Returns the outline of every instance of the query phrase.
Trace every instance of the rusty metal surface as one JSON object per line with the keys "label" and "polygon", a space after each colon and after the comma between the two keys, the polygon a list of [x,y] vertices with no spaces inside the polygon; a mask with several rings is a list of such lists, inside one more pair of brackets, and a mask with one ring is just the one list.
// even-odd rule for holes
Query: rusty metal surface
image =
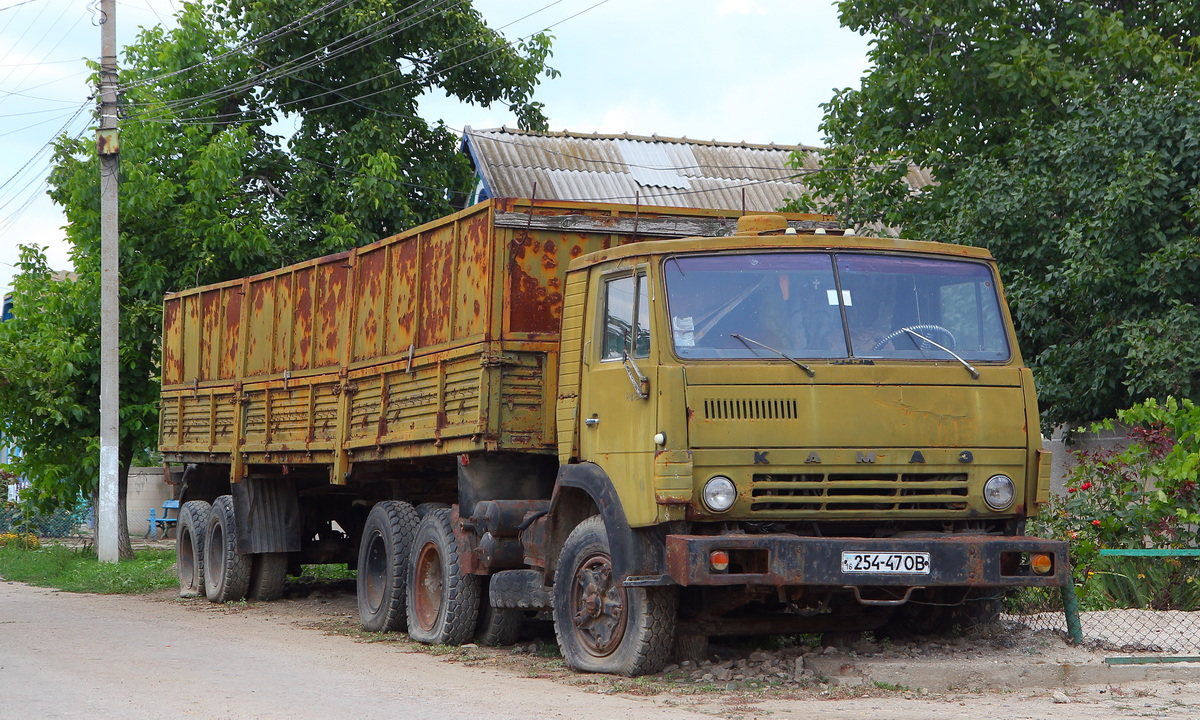
{"label": "rusty metal surface", "polygon": [[[731,534],[717,536],[669,535],[666,540],[667,571],[680,585],[865,586],[935,587],[944,586],[1000,587],[1025,586],[1060,586],[1070,579],[1066,543],[1038,538],[958,535],[929,538],[852,538],[806,537],[784,534]],[[927,573],[846,573],[841,570],[842,551],[880,553],[929,552],[931,572]],[[1053,554],[1053,571],[1044,577],[1036,575],[1013,560],[1035,551]],[[710,569],[708,557],[716,549],[730,553],[730,572],[718,572]],[[735,572],[739,559],[748,565],[747,572]]]}
{"label": "rusty metal surface", "polygon": [[598,218],[679,217],[728,218],[730,213],[609,205],[496,200],[367,246],[247,278],[168,295],[164,302],[164,356],[161,445],[169,461],[320,464],[402,459],[468,451],[509,449],[545,453],[556,450],[557,351],[566,265],[581,254],[634,241],[627,224],[581,232],[493,225],[497,213],[575,214]]}
{"label": "rusty metal surface", "polygon": [[487,500],[477,503],[473,514],[468,522],[478,535],[489,534],[498,537],[515,537],[519,535],[522,525],[528,526],[549,509],[549,500],[535,499],[531,500]]}

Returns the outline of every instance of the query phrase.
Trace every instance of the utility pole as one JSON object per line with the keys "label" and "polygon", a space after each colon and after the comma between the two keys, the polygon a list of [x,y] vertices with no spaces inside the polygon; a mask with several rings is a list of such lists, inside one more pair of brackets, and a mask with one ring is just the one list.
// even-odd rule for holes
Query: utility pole
{"label": "utility pole", "polygon": [[100,562],[115,563],[119,560],[119,291],[118,255],[118,195],[119,139],[117,127],[117,84],[115,0],[101,0],[101,88],[100,126],[97,135],[101,189],[101,301],[100,474],[97,521],[97,554]]}

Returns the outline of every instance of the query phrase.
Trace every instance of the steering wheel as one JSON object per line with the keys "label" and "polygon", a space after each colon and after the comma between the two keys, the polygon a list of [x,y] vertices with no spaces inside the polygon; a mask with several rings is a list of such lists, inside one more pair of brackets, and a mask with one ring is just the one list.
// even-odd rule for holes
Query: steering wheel
{"label": "steering wheel", "polygon": [[927,349],[933,346],[910,333],[917,333],[952,350],[956,347],[956,339],[951,331],[939,325],[927,324],[922,324],[903,327],[890,333],[875,344],[872,349],[873,352],[881,351],[891,341],[901,336],[905,336],[911,339],[914,345],[918,350]]}

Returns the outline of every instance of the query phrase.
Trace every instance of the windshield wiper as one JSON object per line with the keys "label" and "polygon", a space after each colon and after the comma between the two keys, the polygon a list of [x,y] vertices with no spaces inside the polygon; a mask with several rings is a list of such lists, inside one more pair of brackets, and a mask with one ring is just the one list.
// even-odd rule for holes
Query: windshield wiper
{"label": "windshield wiper", "polygon": [[767,345],[740,334],[731,334],[730,336],[742,342],[748,346],[752,343],[772,352],[789,361],[807,373],[810,378],[815,376],[814,371],[808,366],[780,351]]}
{"label": "windshield wiper", "polygon": [[979,379],[980,373],[963,358],[952,350],[915,331],[907,327],[903,327],[903,331],[946,352],[963,365],[968,371],[972,375],[973,379]]}

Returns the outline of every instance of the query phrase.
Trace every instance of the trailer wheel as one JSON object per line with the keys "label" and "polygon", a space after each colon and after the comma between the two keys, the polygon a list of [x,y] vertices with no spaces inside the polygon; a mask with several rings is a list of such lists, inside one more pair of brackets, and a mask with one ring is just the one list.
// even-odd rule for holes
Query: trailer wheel
{"label": "trailer wheel", "polygon": [[278,599],[282,596],[287,574],[289,562],[289,554],[285,552],[273,552],[253,555],[248,596],[251,600],[270,601]]}
{"label": "trailer wheel", "polygon": [[179,596],[187,598],[205,595],[204,573],[204,543],[211,506],[208,502],[200,500],[187,501],[180,509],[177,533],[177,570],[180,588]]}
{"label": "trailer wheel", "polygon": [[364,526],[359,550],[357,580],[357,598],[361,625],[364,630],[375,632],[388,632],[404,629],[406,614],[406,583],[413,539],[417,525],[417,513],[409,503],[398,501],[381,501],[372,508]]}
{"label": "trailer wheel", "polygon": [[220,603],[243,599],[249,587],[252,557],[238,554],[236,548],[237,531],[232,498],[229,494],[217,498],[213,504],[209,515],[205,540],[205,550],[204,575],[206,596],[211,602]]}
{"label": "trailer wheel", "polygon": [[476,641],[482,646],[506,646],[516,644],[526,612],[519,608],[500,608],[492,606],[489,592],[490,578],[484,578],[480,584],[481,596],[478,622],[475,635]]}
{"label": "trailer wheel", "polygon": [[448,508],[432,509],[421,521],[416,532],[408,577],[407,598],[408,633],[412,639],[423,643],[457,645],[469,641],[475,632],[480,600],[479,577],[463,572]]}
{"label": "trailer wheel", "polygon": [[555,575],[553,612],[557,639],[567,664],[575,670],[635,676],[658,671],[665,665],[673,648],[678,596],[676,587],[622,587],[614,576],[607,535],[602,519],[598,516],[591,516],[572,531],[562,549]]}

